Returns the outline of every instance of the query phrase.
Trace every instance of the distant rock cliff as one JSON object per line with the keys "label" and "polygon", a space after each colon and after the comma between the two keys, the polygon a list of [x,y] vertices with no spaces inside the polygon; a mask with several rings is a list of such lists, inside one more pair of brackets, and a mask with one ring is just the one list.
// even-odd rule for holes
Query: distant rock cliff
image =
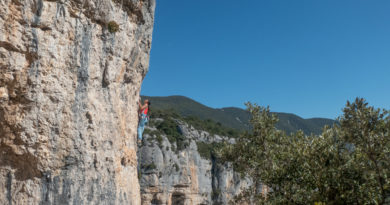
{"label": "distant rock cliff", "polygon": [[207,132],[198,130],[193,127],[179,121],[179,128],[183,138],[179,146],[177,142],[168,139],[172,137],[164,134],[160,135],[157,131],[155,127],[151,126],[144,136],[143,146],[139,150],[139,161],[141,176],[140,180],[142,203],[143,205],[156,204],[176,205],[209,204],[227,204],[235,196],[242,192],[245,187],[250,183],[250,180],[242,179],[239,174],[234,172],[232,166],[225,162],[217,162],[213,156],[207,156],[207,150],[201,150],[201,146],[215,146],[211,143],[218,144],[224,140],[233,143],[235,139],[230,139],[226,137],[221,137],[217,135],[211,135]]}
{"label": "distant rock cliff", "polygon": [[137,176],[136,144],[137,108],[141,83],[148,69],[153,27],[155,0],[5,0],[0,0],[0,204],[140,204],[140,189]]}

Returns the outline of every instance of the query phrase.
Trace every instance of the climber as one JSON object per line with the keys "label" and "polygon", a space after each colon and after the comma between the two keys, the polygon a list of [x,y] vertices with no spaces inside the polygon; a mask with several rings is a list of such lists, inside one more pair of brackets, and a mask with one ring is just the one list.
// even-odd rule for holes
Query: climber
{"label": "climber", "polygon": [[149,108],[151,103],[150,102],[147,98],[146,100],[145,98],[143,106],[141,103],[141,101],[138,102],[139,106],[139,117],[140,117],[138,129],[138,143],[140,144],[142,141],[142,136],[144,129],[146,123],[148,122],[149,118],[147,114],[148,114]]}

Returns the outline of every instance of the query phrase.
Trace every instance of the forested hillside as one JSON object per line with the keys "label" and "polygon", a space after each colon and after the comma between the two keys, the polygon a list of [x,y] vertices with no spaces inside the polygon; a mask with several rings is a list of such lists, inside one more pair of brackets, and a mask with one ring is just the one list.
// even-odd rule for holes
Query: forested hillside
{"label": "forested hillside", "polygon": [[[223,126],[239,130],[250,130],[249,122],[250,114],[246,110],[239,108],[231,107],[216,109],[208,107],[187,97],[181,96],[155,97],[147,96],[143,96],[141,97],[150,99],[152,103],[151,108],[153,114],[153,110],[168,110],[173,111],[184,117],[194,116],[203,120],[210,120],[221,123]],[[320,134],[324,125],[333,125],[336,121],[331,119],[321,118],[316,118],[304,119],[294,114],[273,112],[278,116],[279,120],[276,127],[289,133],[301,130],[306,134]]]}

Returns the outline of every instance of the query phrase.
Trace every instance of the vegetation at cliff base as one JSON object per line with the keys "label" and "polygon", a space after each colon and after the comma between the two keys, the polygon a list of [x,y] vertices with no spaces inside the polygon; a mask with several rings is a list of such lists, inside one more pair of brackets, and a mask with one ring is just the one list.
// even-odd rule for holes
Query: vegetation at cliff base
{"label": "vegetation at cliff base", "polygon": [[[228,144],[220,151],[223,158],[233,162],[234,169],[243,175],[251,177],[254,183],[242,194],[235,198],[235,203],[247,202],[261,204],[313,204],[317,203],[332,204],[390,204],[390,186],[390,118],[388,110],[382,110],[369,106],[364,99],[357,98],[353,103],[347,102],[343,115],[338,119],[340,123],[331,127],[325,127],[321,135],[317,136],[313,135],[307,136],[300,132],[288,136],[283,132],[276,130],[275,125],[278,120],[276,116],[270,113],[269,109],[248,103],[247,107],[252,116],[250,121],[253,127],[253,133],[248,133],[238,138],[236,145]],[[260,189],[265,184],[269,189],[267,194]]]}

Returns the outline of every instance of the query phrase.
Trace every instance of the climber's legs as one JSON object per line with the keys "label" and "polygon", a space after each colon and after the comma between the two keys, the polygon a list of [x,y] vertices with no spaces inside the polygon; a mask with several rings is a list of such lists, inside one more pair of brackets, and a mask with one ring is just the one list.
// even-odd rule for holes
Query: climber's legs
{"label": "climber's legs", "polygon": [[141,125],[141,121],[140,124],[138,128],[138,139],[141,140],[142,140],[142,136],[144,129],[144,125]]}
{"label": "climber's legs", "polygon": [[144,114],[142,114],[141,117],[138,128],[138,140],[142,140],[142,136],[145,126],[145,125],[147,121],[146,115]]}

